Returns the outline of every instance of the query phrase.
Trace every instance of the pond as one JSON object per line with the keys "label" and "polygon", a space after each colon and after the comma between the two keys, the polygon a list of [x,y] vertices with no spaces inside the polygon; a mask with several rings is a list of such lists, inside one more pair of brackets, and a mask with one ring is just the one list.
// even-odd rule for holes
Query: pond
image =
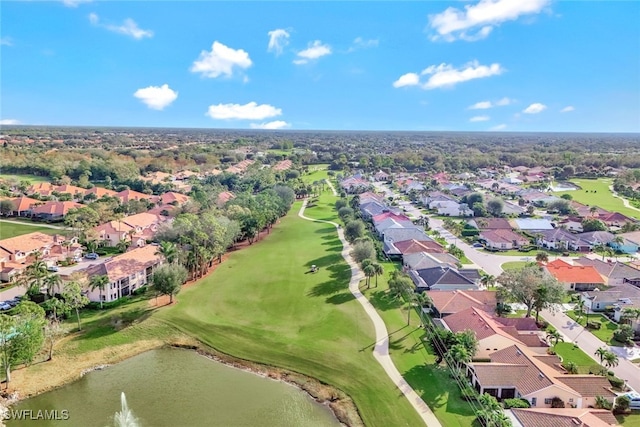
{"label": "pond", "polygon": [[[311,426],[316,427],[341,425],[327,407],[316,402],[304,392],[288,384],[255,375],[211,360],[193,351],[178,349],[160,349],[147,352],[100,371],[91,372],[78,381],[53,391],[25,400],[10,409],[28,417],[39,417],[59,418],[51,420],[11,420],[6,423],[10,427],[27,426],[102,427],[118,425],[126,425],[131,427],[194,426]],[[124,391],[128,407],[138,421],[115,425],[114,415],[122,408],[121,395]]]}

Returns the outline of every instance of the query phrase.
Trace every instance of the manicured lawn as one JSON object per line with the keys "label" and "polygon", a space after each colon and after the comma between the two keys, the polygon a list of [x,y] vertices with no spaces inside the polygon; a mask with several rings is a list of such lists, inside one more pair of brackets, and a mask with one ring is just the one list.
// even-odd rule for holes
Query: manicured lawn
{"label": "manicured lawn", "polygon": [[35,175],[13,174],[0,174],[0,179],[5,180],[10,180],[14,179],[18,181],[28,181],[31,183],[46,182],[50,182],[49,177],[39,176]]}
{"label": "manicured lawn", "polygon": [[572,191],[559,192],[553,193],[557,195],[570,194],[573,198],[573,200],[589,206],[597,206],[606,210],[618,212],[633,218],[640,219],[640,212],[625,207],[621,199],[614,197],[608,187],[613,184],[613,180],[609,178],[601,178],[596,180],[580,179],[574,179],[570,180],[581,187],[581,189]]}
{"label": "manicured lawn", "polygon": [[0,224],[0,240],[17,236],[29,233],[37,232],[41,232],[47,234],[53,234],[58,233],[62,230],[60,230],[44,227],[27,225],[16,222],[10,222],[2,221]]}
{"label": "manicured lawn", "polygon": [[554,348],[557,355],[561,357],[564,363],[568,362],[572,362],[577,365],[579,374],[589,374],[589,368],[599,364],[592,358],[579,348],[574,346],[572,343],[559,342]]}
{"label": "manicured lawn", "polygon": [[[525,316],[526,312],[526,310],[516,310],[506,315],[505,317],[512,318],[521,318]],[[535,312],[533,312],[533,315],[535,315]]]}
{"label": "manicured lawn", "polygon": [[517,250],[495,251],[489,251],[485,249],[477,249],[481,252],[487,253],[495,255],[508,256],[517,256],[523,258],[530,258],[534,262],[537,251],[533,250],[528,252],[522,252]]}
{"label": "manicured lawn", "polygon": [[400,302],[389,297],[387,280],[391,272],[400,267],[398,263],[384,262],[383,266],[385,271],[384,278],[380,277],[378,281],[378,288],[367,289],[362,281],[361,288],[385,322],[390,336],[390,353],[395,365],[406,380],[432,410],[443,426],[471,426],[475,417],[472,409],[468,402],[461,398],[459,388],[451,378],[445,365],[435,365],[436,357],[428,346],[423,345],[424,330],[419,327],[419,319],[415,312],[411,312],[411,324],[407,326],[407,309]]}
{"label": "manicured lawn", "polygon": [[309,174],[300,175],[304,182],[311,184],[315,181],[319,181],[323,179],[328,179],[330,178],[328,174],[328,168],[327,170],[328,165],[312,165],[309,169]]}
{"label": "manicured lawn", "polygon": [[636,410],[629,415],[616,415],[616,420],[617,418],[618,423],[626,427],[633,427],[640,426],[640,411]]}
{"label": "manicured lawn", "polygon": [[[601,322],[601,329],[589,329],[590,332],[604,342],[608,344],[612,344],[613,332],[618,329],[618,325],[611,321],[603,315],[599,314],[589,314],[589,321],[597,321]],[[578,319],[577,318],[577,314],[573,311],[569,311],[565,314],[574,320]],[[583,315],[578,322],[581,326],[586,326],[586,316]]]}
{"label": "manicured lawn", "polygon": [[510,261],[512,262],[507,262],[501,265],[501,268],[505,271],[514,270],[518,270],[523,268],[527,265],[531,263],[530,262],[524,261]]}
{"label": "manicured lawn", "polygon": [[[267,239],[233,254],[208,277],[181,292],[178,304],[154,315],[217,350],[241,358],[285,368],[311,376],[341,389],[353,399],[366,425],[410,426],[420,425],[421,420],[404,396],[398,391],[372,356],[371,346],[374,342],[373,324],[348,290],[350,270],[340,255],[342,247],[333,226],[302,220],[297,215],[302,202],[296,202],[291,211],[273,230]],[[307,273],[313,263],[320,268],[316,274]]]}

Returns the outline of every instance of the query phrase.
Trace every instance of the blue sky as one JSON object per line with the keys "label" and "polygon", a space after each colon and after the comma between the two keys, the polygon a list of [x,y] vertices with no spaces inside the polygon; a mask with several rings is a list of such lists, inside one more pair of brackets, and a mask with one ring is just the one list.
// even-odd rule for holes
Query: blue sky
{"label": "blue sky", "polygon": [[345,130],[400,130],[640,132],[640,1],[483,0],[439,2],[120,2],[67,0],[43,2],[27,1],[1,2],[1,29],[0,124],[80,125],[225,128],[265,128]]}

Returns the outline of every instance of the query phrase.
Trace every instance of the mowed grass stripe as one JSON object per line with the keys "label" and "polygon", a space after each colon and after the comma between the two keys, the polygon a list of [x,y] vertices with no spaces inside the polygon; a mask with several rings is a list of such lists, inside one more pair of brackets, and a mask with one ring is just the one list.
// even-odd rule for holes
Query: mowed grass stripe
{"label": "mowed grass stripe", "polygon": [[[373,324],[348,291],[350,272],[340,254],[342,247],[333,226],[302,220],[297,215],[302,202],[296,202],[290,212],[265,240],[232,254],[216,271],[196,285],[183,291],[176,306],[157,314],[160,318],[218,350],[237,357],[281,367],[305,374],[337,387],[350,395],[356,404],[366,424],[372,426],[421,426],[421,420],[407,401],[391,382],[370,353],[374,338]],[[310,265],[319,266],[318,273],[308,273]]]}

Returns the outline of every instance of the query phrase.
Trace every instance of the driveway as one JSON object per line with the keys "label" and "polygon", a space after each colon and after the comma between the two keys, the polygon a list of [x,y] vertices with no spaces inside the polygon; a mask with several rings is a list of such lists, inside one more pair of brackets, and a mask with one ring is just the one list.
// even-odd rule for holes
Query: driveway
{"label": "driveway", "polygon": [[100,257],[99,259],[93,260],[82,259],[80,262],[74,265],[66,267],[59,267],[58,274],[62,276],[67,276],[77,271],[82,270],[92,265],[102,264],[113,257]]}
{"label": "driveway", "polygon": [[[572,342],[579,345],[580,348],[592,358],[596,357],[595,352],[598,348],[605,347],[613,351],[617,348],[609,346],[600,340],[576,322],[561,311],[553,312],[549,310],[543,310],[540,315],[565,336],[565,342]],[[619,357],[619,366],[609,369],[615,372],[616,376],[624,380],[628,380],[628,385],[637,391],[640,391],[640,368],[622,357]],[[598,363],[594,358],[594,364]]]}

